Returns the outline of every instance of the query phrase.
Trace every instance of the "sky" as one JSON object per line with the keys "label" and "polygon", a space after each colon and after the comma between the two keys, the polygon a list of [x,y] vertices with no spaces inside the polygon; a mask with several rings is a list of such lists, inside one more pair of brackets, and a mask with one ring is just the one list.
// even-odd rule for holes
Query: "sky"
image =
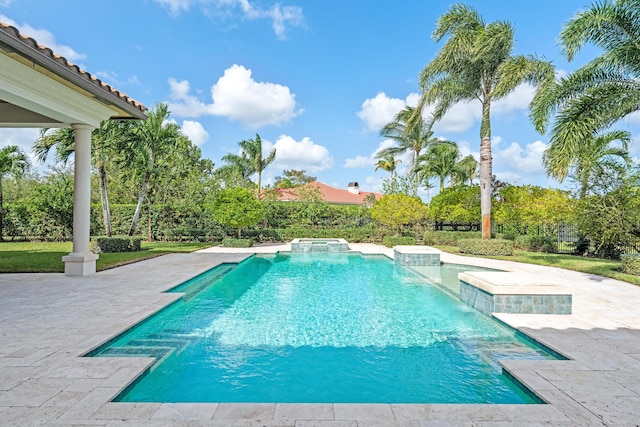
{"label": "sky", "polygon": [[[216,166],[222,166],[221,157],[230,152],[238,153],[238,142],[260,135],[265,152],[276,147],[276,160],[263,173],[263,183],[269,184],[286,169],[302,169],[324,183],[344,189],[349,182],[358,182],[363,191],[379,191],[387,172],[375,169],[375,154],[394,143],[380,136],[379,130],[407,105],[414,106],[419,98],[418,74],[443,45],[430,38],[437,20],[454,2],[439,0],[281,0],[55,0],[0,0],[0,21],[12,25],[100,79],[150,108],[160,102],[168,103],[172,119]],[[560,75],[575,70],[599,53],[595,48],[586,48],[571,64],[561,55],[557,38],[564,23],[591,3],[581,0],[539,0],[533,3],[508,0],[467,0],[487,21],[507,20],[515,26],[515,54],[533,54],[552,62]],[[498,179],[511,183],[568,188],[569,182],[560,183],[546,176],[541,159],[549,137],[537,133],[528,118],[528,105],[535,91],[526,84],[492,106],[493,170]],[[457,104],[434,128],[436,136],[457,142],[463,154],[478,157],[481,104]],[[30,154],[38,129],[0,129],[0,146],[17,144]],[[636,140],[631,145],[631,154],[640,158],[640,115],[634,115],[617,124],[615,128],[629,130]],[[432,191],[419,193],[426,200],[437,191],[437,185]],[[400,167],[400,173],[406,173],[406,160]]]}

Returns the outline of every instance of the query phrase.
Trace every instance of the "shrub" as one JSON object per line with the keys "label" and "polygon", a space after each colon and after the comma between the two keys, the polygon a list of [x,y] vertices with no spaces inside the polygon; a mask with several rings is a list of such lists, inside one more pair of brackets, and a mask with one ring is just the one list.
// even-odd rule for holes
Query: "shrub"
{"label": "shrub", "polygon": [[380,199],[376,201],[370,211],[371,216],[373,220],[387,227],[395,227],[399,235],[402,225],[420,222],[426,217],[427,209],[421,199],[403,194],[391,194],[384,196]]}
{"label": "shrub", "polygon": [[481,237],[481,232],[475,232],[469,231],[465,232],[455,231],[426,231],[423,236],[425,245],[446,246],[458,246],[458,241],[461,239],[476,239]]}
{"label": "shrub", "polygon": [[621,256],[622,266],[622,272],[629,274],[640,276],[640,254],[626,254]]}
{"label": "shrub", "polygon": [[557,242],[555,238],[548,236],[532,236],[525,235],[521,236],[517,236],[514,242],[514,246],[519,249],[536,252],[553,253],[557,253]]}
{"label": "shrub", "polygon": [[385,236],[383,240],[383,244],[387,247],[391,247],[399,245],[415,245],[416,241],[415,237],[405,236]]}
{"label": "shrub", "polygon": [[229,238],[225,238],[222,243],[222,246],[226,247],[235,248],[248,248],[252,246],[253,246],[253,240],[251,239]]}
{"label": "shrub", "polygon": [[499,256],[511,256],[513,253],[513,241],[498,239],[485,240],[477,239],[462,239],[457,242],[461,253],[476,255]]}
{"label": "shrub", "polygon": [[99,253],[128,252],[141,251],[141,237],[127,237],[97,237],[94,244],[94,252]]}

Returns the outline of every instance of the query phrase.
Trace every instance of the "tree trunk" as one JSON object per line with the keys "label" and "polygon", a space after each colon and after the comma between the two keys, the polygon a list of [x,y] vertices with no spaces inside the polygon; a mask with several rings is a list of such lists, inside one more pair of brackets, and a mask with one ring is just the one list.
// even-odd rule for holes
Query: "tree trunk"
{"label": "tree trunk", "polygon": [[491,239],[491,203],[492,189],[491,185],[492,171],[491,136],[490,117],[490,100],[486,97],[483,103],[483,112],[480,133],[481,139],[479,169],[479,176],[481,195],[482,239]]}
{"label": "tree trunk", "polygon": [[257,197],[260,201],[261,197],[261,177],[262,171],[258,171],[258,186]]}
{"label": "tree trunk", "polygon": [[481,142],[480,155],[480,177],[481,199],[482,233],[482,239],[491,239],[491,188],[492,166],[491,145],[490,138],[484,137]]}
{"label": "tree trunk", "polygon": [[147,240],[150,242],[153,241],[152,226],[152,218],[151,201],[148,197],[147,199],[148,211],[148,236]]}
{"label": "tree trunk", "polygon": [[128,234],[129,236],[133,236],[135,232],[140,215],[143,202],[144,198],[146,194],[149,183],[151,172],[150,170],[146,170],[145,177],[140,194],[139,195],[138,201],[134,215]]}
{"label": "tree trunk", "polygon": [[[419,182],[419,177],[417,172],[415,172],[414,175],[414,196],[417,196],[418,192]],[[412,169],[416,167],[418,163],[419,157],[419,152],[415,151],[414,152],[414,157],[412,163]]]}
{"label": "tree trunk", "polygon": [[98,169],[100,193],[101,197],[103,214],[103,219],[105,230],[106,236],[111,237],[112,235],[112,227],[110,213],[110,209],[107,190],[106,173],[105,167],[101,164]]}

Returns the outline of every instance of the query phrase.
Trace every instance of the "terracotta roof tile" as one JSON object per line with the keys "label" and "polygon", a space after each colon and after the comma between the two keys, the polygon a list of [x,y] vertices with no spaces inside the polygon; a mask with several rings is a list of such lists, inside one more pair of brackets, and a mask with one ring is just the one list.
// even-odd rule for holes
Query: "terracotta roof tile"
{"label": "terracotta roof tile", "polygon": [[40,44],[34,39],[28,36],[21,34],[16,27],[0,22],[0,30],[20,42],[29,47],[35,51],[56,62],[95,86],[100,88],[115,96],[126,103],[142,112],[146,111],[146,107],[141,103],[130,97],[124,93],[103,82],[99,79],[69,61],[64,57],[57,54],[47,47]]}
{"label": "terracotta roof tile", "polygon": [[[372,193],[377,200],[381,198],[383,194],[372,192],[366,192],[362,191],[357,194],[355,194],[347,190],[343,190],[332,187],[326,184],[322,183],[316,181],[306,185],[317,188],[325,201],[329,203],[344,204],[357,204],[361,205],[365,204],[365,198]],[[277,194],[278,201],[295,201],[300,200],[298,193],[298,188],[289,188],[287,189],[278,189]]]}

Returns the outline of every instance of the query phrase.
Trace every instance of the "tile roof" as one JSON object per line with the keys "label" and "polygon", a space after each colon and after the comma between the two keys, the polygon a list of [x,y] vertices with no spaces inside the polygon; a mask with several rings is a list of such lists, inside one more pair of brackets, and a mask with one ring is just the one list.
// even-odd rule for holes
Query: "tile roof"
{"label": "tile roof", "polygon": [[[99,79],[69,61],[65,58],[55,53],[49,48],[40,44],[34,39],[20,33],[18,29],[13,26],[0,22],[0,36],[3,34],[9,37],[3,37],[0,41],[7,42],[14,41],[18,43],[10,43],[11,47],[17,50],[22,54],[27,53],[28,59],[32,60],[60,77],[65,78],[59,72],[66,69],[74,75],[78,77],[84,82],[90,84],[85,89],[89,90],[96,96],[101,92],[109,98],[114,98],[125,103],[128,107],[129,112],[139,115],[144,113],[147,108],[141,103],[128,96],[124,93],[103,82]],[[52,69],[52,61],[60,67],[58,70]],[[92,86],[95,90],[90,90]]]}
{"label": "tile roof", "polygon": [[[366,192],[362,191],[357,194],[352,193],[348,190],[343,190],[335,188],[323,183],[316,181],[305,185],[317,188],[325,201],[329,203],[342,204],[357,204],[361,205],[365,204],[365,198],[372,193],[377,200],[381,198],[383,194],[372,192]],[[300,200],[298,193],[299,186],[298,188],[277,189],[277,199],[281,201],[295,201]]]}

